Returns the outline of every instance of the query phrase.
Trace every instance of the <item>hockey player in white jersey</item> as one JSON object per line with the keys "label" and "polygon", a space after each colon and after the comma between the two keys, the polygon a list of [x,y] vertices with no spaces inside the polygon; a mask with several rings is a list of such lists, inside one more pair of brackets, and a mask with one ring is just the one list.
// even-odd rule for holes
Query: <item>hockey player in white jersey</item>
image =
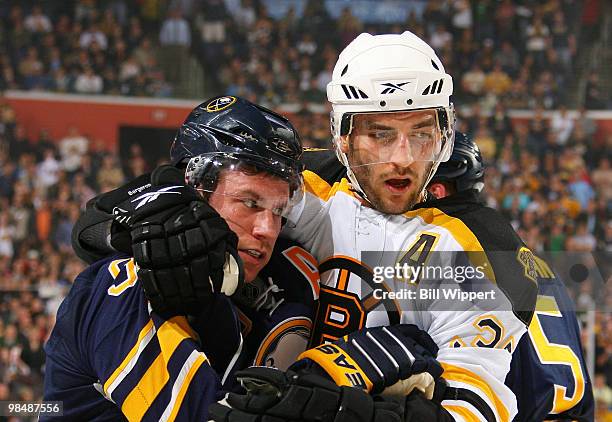
{"label": "hockey player in white jersey", "polygon": [[[517,412],[516,399],[504,382],[510,367],[512,353],[532,317],[537,293],[533,255],[503,218],[491,209],[482,220],[449,208],[429,207],[425,189],[440,163],[448,159],[452,150],[455,115],[451,102],[452,80],[433,50],[413,33],[405,32],[400,35],[359,35],[340,55],[327,88],[328,98],[332,105],[332,132],[337,159],[325,151],[304,153],[306,194],[301,207],[296,207],[295,224],[285,228],[284,234],[304,245],[318,259],[321,278],[320,303],[312,340],[314,346],[345,337],[348,347],[341,349],[318,346],[303,353],[301,358],[316,362],[339,384],[372,387],[369,383],[358,382],[346,368],[345,357],[365,352],[366,358],[356,359],[362,380],[382,375],[385,371],[380,359],[372,357],[344,336],[361,328],[409,323],[426,330],[439,347],[438,360],[444,368],[443,378],[447,384],[438,411],[409,420],[463,420],[510,421]],[[406,263],[413,267],[450,264],[452,268],[467,264],[482,268],[484,283],[478,283],[471,277],[418,278],[418,283],[395,276],[381,284],[379,268],[391,268]],[[433,294],[420,296],[420,291],[434,291],[437,283],[440,293],[458,291],[465,293],[469,299],[444,300]],[[235,398],[229,402],[243,412],[263,413],[261,408],[254,410]],[[237,417],[217,420],[237,421],[248,420]],[[269,414],[282,416],[277,410]]]}

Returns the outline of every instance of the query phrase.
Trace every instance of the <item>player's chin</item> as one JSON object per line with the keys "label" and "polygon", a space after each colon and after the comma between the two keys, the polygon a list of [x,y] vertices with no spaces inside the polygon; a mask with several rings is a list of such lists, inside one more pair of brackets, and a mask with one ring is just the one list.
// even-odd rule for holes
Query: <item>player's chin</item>
{"label": "player's chin", "polygon": [[256,267],[251,266],[253,265],[244,264],[244,270],[245,282],[249,283],[253,281],[257,276],[260,270],[260,268]]}
{"label": "player's chin", "polygon": [[402,214],[410,210],[414,205],[416,195],[413,190],[402,192],[391,192],[383,186],[383,189],[379,190],[380,194],[378,196],[378,204],[375,204],[377,209],[382,212],[388,214]]}
{"label": "player's chin", "polygon": [[243,263],[245,278],[245,282],[250,282],[254,280],[269,260],[270,259],[259,258],[255,258],[247,253],[239,250],[239,255]]}

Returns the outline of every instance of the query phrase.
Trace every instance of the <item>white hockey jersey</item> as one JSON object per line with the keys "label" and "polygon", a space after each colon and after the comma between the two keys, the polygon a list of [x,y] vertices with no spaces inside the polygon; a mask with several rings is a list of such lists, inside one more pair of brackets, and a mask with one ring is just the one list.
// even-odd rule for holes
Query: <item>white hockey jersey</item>
{"label": "white hockey jersey", "polygon": [[[321,288],[318,315],[313,334],[313,345],[337,338],[361,328],[402,323],[414,324],[427,331],[439,347],[438,359],[445,369],[443,376],[456,394],[451,398],[441,403],[458,420],[489,420],[510,421],[517,412],[515,396],[503,383],[510,367],[511,355],[531,318],[537,294],[537,284],[533,274],[533,256],[506,222],[493,210],[481,206],[477,208],[455,203],[433,208],[426,205],[401,215],[387,215],[370,208],[353,192],[340,164],[327,152],[307,152],[305,161],[315,163],[313,171],[305,170],[306,195],[293,217],[297,224],[286,227],[284,234],[302,244],[320,263]],[[398,268],[408,261],[413,268],[427,268],[437,275],[407,273],[383,273]],[[470,266],[483,274],[479,283],[474,272],[470,277],[452,272],[459,265]],[[442,278],[434,269],[447,272]]]}

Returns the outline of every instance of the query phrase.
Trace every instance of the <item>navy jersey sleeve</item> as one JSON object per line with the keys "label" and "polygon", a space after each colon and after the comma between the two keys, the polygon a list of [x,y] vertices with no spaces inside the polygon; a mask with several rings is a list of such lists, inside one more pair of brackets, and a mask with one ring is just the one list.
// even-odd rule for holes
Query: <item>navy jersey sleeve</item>
{"label": "navy jersey sleeve", "polygon": [[516,394],[519,412],[515,420],[526,421],[552,419],[563,419],[583,421],[592,421],[594,417],[594,405],[592,387],[586,367],[580,340],[580,331],[573,304],[562,281],[558,279],[543,260],[537,257],[540,278],[538,280],[538,299],[535,313],[528,330],[528,335],[523,336],[513,356],[511,367],[506,383]]}
{"label": "navy jersey sleeve", "polygon": [[182,315],[167,320],[151,313],[142,290],[137,284],[136,268],[132,259],[117,257],[96,264],[76,279],[73,288],[58,312],[57,323],[46,348],[49,362],[45,380],[45,400],[64,400],[65,419],[84,420],[125,418],[131,420],[206,420],[208,405],[220,398],[220,381],[201,348],[198,338]]}

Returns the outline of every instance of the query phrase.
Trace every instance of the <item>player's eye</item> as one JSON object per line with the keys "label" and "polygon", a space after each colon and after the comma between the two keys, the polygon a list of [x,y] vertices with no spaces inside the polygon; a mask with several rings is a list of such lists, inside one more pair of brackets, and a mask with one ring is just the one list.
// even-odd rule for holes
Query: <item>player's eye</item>
{"label": "player's eye", "polygon": [[432,133],[429,131],[418,131],[420,132],[415,132],[411,134],[411,138],[415,140],[422,141],[427,141],[432,139],[433,137]]}
{"label": "player's eye", "polygon": [[284,207],[276,207],[272,209],[273,214],[276,216],[283,216],[284,212]]}
{"label": "player's eye", "polygon": [[370,132],[369,136],[373,139],[379,142],[386,143],[393,141],[397,136],[397,132],[396,131],[388,130],[376,130]]}
{"label": "player's eye", "polygon": [[259,207],[257,201],[252,199],[247,198],[243,198],[242,201],[243,205],[248,208],[251,209],[256,209]]}

